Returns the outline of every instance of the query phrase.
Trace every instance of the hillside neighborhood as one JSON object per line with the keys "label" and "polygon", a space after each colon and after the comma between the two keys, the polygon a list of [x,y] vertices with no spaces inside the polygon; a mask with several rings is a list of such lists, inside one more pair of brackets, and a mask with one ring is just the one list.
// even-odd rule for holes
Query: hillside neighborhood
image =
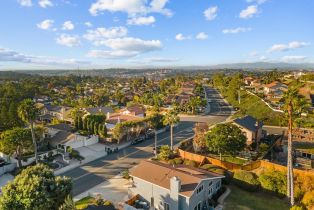
{"label": "hillside neighborhood", "polygon": [[[32,88],[25,79],[6,79],[2,84],[0,92],[2,97],[11,98],[1,102],[0,120],[1,119],[0,157],[1,192],[0,205],[23,205],[21,201],[8,200],[11,189],[19,186],[26,170],[36,174],[48,170],[51,176],[70,177],[67,190],[73,197],[64,196],[66,204],[72,201],[75,209],[162,209],[167,210],[236,209],[241,205],[238,196],[266,203],[270,202],[254,193],[266,194],[271,191],[269,199],[274,203],[276,209],[289,209],[289,203],[285,196],[294,197],[293,206],[310,209],[314,206],[314,162],[313,73],[279,72],[274,71],[261,74],[243,73],[228,74],[221,72],[209,75],[177,76],[166,76],[156,80],[143,77],[127,79],[113,79],[71,76],[47,78],[32,76]],[[287,96],[292,92],[297,97],[293,103],[292,134],[289,125],[289,105]],[[287,181],[287,167],[293,167],[294,181]],[[287,184],[294,187],[295,193],[287,194]],[[27,89],[35,90],[29,95],[23,95]],[[36,151],[33,145],[33,136],[36,142]],[[37,166],[41,171],[35,172]]]}

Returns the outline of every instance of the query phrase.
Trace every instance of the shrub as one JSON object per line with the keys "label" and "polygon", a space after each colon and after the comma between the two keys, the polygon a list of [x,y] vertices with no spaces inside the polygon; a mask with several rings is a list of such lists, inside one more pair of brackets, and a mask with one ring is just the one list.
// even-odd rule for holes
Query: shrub
{"label": "shrub", "polygon": [[290,210],[306,210],[303,206],[297,205],[295,205],[291,207]]}
{"label": "shrub", "polygon": [[204,168],[208,168],[207,170],[214,173],[225,176],[222,180],[223,184],[227,184],[226,185],[230,184],[230,183],[232,179],[232,173],[218,166],[217,166],[210,164],[206,164],[202,166],[203,170]]}
{"label": "shrub", "polygon": [[212,164],[205,164],[200,167],[205,170],[210,170],[208,169],[219,167]]}
{"label": "shrub", "polygon": [[161,145],[160,152],[158,155],[158,159],[161,160],[169,160],[169,158],[172,154],[172,152],[169,146],[167,145],[163,145],[162,147]]}
{"label": "shrub", "polygon": [[263,170],[259,177],[259,180],[263,189],[271,191],[276,193],[281,196],[286,195],[286,190],[287,186],[286,179],[286,174],[283,172],[275,170],[265,170],[264,172]]}
{"label": "shrub", "polygon": [[197,163],[195,161],[191,160],[184,160],[184,164],[189,166],[196,167],[197,167]]}
{"label": "shrub", "polygon": [[312,209],[314,206],[314,189],[313,191],[309,191],[305,193],[303,197],[302,202],[308,209]]}
{"label": "shrub", "polygon": [[177,158],[173,159],[176,165],[177,164],[182,164],[183,163],[183,159],[181,158]]}
{"label": "shrub", "polygon": [[130,177],[129,170],[124,170],[122,173],[122,177],[125,179],[130,179]]}
{"label": "shrub", "polygon": [[235,172],[233,178],[235,184],[241,188],[245,190],[250,191],[252,192],[257,190],[259,188],[260,184],[260,183],[256,174],[254,173],[242,170],[238,170],[236,171]]}
{"label": "shrub", "polygon": [[183,162],[184,161],[180,158],[173,158],[175,159],[171,159],[167,162],[170,164],[175,165],[182,164]]}

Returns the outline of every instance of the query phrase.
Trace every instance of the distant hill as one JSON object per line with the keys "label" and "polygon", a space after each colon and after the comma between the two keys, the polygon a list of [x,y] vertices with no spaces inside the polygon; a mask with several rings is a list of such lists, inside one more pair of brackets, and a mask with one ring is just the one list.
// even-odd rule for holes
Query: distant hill
{"label": "distant hill", "polygon": [[314,71],[314,63],[291,63],[277,62],[279,63],[271,62],[253,62],[251,63],[237,63],[225,64],[211,65],[177,66],[157,66],[149,65],[136,67],[126,68],[120,68],[92,69],[70,70],[72,69],[54,70],[27,70],[5,71],[0,71],[0,78],[4,79],[13,78],[29,77],[29,76],[34,74],[48,76],[76,75],[85,76],[97,76],[114,77],[123,75],[127,75],[131,76],[135,75],[143,75],[150,72],[154,71],[163,70],[167,70],[167,74],[174,74],[178,73],[182,71],[186,72],[188,71],[227,70],[237,70],[254,71],[275,70],[275,69],[284,71],[285,70],[296,70],[294,71],[301,70]]}
{"label": "distant hill", "polygon": [[193,66],[177,67],[174,68],[178,69],[182,68],[185,69],[201,69],[199,70],[208,69],[233,69],[254,70],[268,70],[272,69],[285,70],[314,70],[314,63],[288,63],[280,62],[276,63],[270,62],[255,62],[251,63],[241,63],[221,64],[205,66]]}

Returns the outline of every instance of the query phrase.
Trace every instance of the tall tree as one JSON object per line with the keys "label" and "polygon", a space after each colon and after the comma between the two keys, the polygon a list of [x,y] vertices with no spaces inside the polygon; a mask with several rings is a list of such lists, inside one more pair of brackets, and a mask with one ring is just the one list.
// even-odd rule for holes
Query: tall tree
{"label": "tall tree", "polygon": [[224,154],[230,155],[234,156],[235,155],[246,147],[246,137],[242,132],[237,126],[230,123],[225,123],[227,124],[218,124],[207,133],[205,139],[206,137],[206,143],[208,148],[210,152],[215,152],[219,154],[221,160],[221,155]]}
{"label": "tall tree", "polygon": [[34,124],[37,117],[39,113],[39,110],[35,105],[34,101],[30,99],[26,99],[22,101],[18,108],[18,116],[26,123],[30,125],[32,137],[34,148],[35,158],[37,164],[38,162],[38,158],[37,145],[34,128]]}
{"label": "tall tree", "polygon": [[60,206],[64,203],[67,196],[71,193],[72,187],[72,183],[70,179],[66,177],[59,177],[54,176],[53,170],[46,166],[42,164],[37,164],[37,165],[29,167],[25,169],[3,188],[3,193],[0,199],[0,210],[14,210],[18,209],[29,210],[41,210],[45,209],[54,210],[58,210]]}
{"label": "tall tree", "polygon": [[148,126],[154,130],[154,137],[155,151],[155,155],[157,158],[157,130],[160,126],[161,123],[160,123],[162,119],[162,115],[161,115],[157,113],[153,114],[150,118],[148,122]]}
{"label": "tall tree", "polygon": [[32,146],[32,140],[31,133],[30,129],[19,128],[15,128],[11,130],[7,130],[1,134],[0,140],[0,151],[1,151],[9,155],[11,155],[15,154],[18,161],[18,165],[20,169],[22,166],[22,157],[25,150],[30,150]]}
{"label": "tall tree", "polygon": [[285,93],[283,97],[284,105],[283,107],[288,120],[288,145],[287,166],[287,195],[290,199],[290,203],[292,207],[293,206],[295,202],[294,197],[294,184],[293,163],[293,158],[292,154],[293,148],[292,137],[293,125],[296,120],[299,119],[303,111],[306,109],[307,105],[306,101],[302,96],[298,94],[298,87],[290,87]]}
{"label": "tall tree", "polygon": [[169,125],[170,126],[170,130],[171,144],[170,149],[173,150],[173,126],[179,122],[180,120],[179,116],[178,115],[176,111],[172,110],[170,111],[165,115],[164,122],[165,125]]}

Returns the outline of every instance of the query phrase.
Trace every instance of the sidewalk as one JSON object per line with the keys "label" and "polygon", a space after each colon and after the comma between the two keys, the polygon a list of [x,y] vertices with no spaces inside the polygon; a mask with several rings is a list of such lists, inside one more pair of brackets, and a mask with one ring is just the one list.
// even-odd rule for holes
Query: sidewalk
{"label": "sidewalk", "polygon": [[[107,152],[105,152],[105,147],[109,147],[102,144],[98,143],[96,144],[85,147],[79,148],[77,149],[80,153],[85,159],[80,162],[76,160],[72,161],[71,161],[70,165],[67,166],[55,171],[54,173],[55,175],[59,175],[73,169],[93,161],[103,157],[107,156]],[[120,150],[123,149],[127,147],[132,143],[130,142],[128,142],[117,146],[119,151]]]}
{"label": "sidewalk", "polygon": [[103,199],[111,201],[115,206],[119,206],[117,205],[122,202],[128,198],[128,187],[130,187],[130,185],[129,180],[123,179],[121,175],[118,175],[96,186],[81,194],[74,197],[74,201],[80,200],[81,199],[87,196],[91,196],[94,197],[98,195],[99,194],[101,195]]}
{"label": "sidewalk", "polygon": [[10,174],[4,174],[0,176],[0,194],[2,193],[2,189],[1,191],[2,187],[3,187],[10,181],[11,181],[15,178]]}

